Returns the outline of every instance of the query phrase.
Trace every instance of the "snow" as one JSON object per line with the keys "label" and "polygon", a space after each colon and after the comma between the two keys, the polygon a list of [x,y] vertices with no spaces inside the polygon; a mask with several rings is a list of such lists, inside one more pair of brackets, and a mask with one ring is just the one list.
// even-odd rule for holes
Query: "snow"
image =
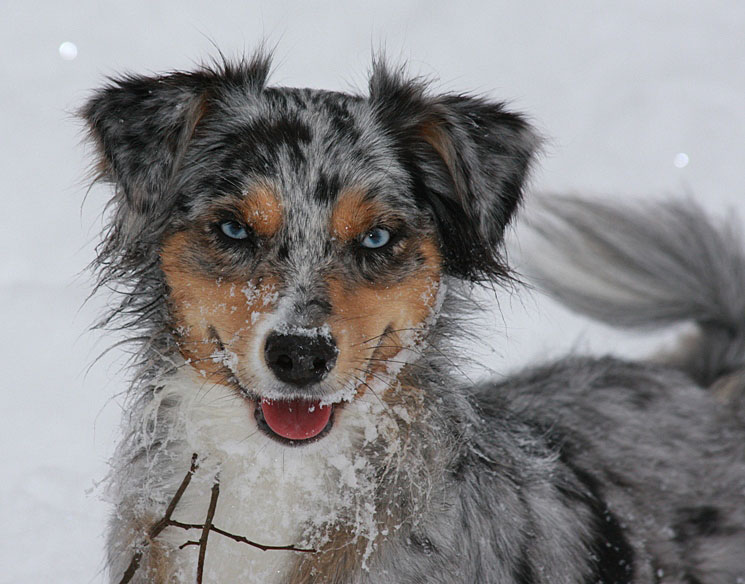
{"label": "snow", "polygon": [[[102,298],[83,305],[91,283],[79,274],[92,257],[106,191],[96,186],[86,197],[86,148],[81,146],[82,130],[72,113],[110,73],[185,68],[219,48],[229,56],[255,47],[262,38],[278,49],[273,83],[339,89],[364,88],[372,48],[383,47],[391,58],[409,62],[413,71],[441,79],[435,85],[444,90],[468,90],[509,100],[514,108],[527,112],[547,139],[546,155],[533,179],[534,188],[586,192],[615,197],[648,197],[691,190],[716,216],[745,210],[745,108],[741,107],[745,89],[745,4],[736,1],[638,0],[612,4],[588,1],[506,3],[384,0],[366,4],[251,1],[213,3],[139,0],[60,3],[48,1],[4,4],[0,32],[5,48],[0,66],[0,174],[3,209],[0,231],[0,320],[4,325],[2,338],[4,422],[0,428],[0,448],[4,457],[0,496],[4,523],[0,583],[101,583],[102,540],[107,510],[96,484],[104,478],[116,438],[125,386],[122,351],[110,352],[87,371],[99,353],[117,339],[84,332],[104,307]],[[660,339],[634,337],[579,320],[537,295],[501,293],[498,309],[483,316],[484,331],[472,353],[500,375],[526,361],[572,348],[642,354]]]}

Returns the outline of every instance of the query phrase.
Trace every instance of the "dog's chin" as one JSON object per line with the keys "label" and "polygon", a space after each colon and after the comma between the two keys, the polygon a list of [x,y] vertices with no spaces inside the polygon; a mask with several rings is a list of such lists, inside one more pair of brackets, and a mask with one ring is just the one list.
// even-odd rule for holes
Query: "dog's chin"
{"label": "dog's chin", "polygon": [[[266,403],[270,400],[254,400],[254,416],[259,430],[275,441],[290,447],[297,447],[314,443],[327,437],[333,428],[337,410],[342,404],[334,404],[322,406],[315,402],[299,403],[301,399],[286,403],[276,402]],[[294,408],[304,409],[316,408],[326,410],[319,413],[311,412],[305,416],[311,419],[303,420],[304,414],[296,415]]]}

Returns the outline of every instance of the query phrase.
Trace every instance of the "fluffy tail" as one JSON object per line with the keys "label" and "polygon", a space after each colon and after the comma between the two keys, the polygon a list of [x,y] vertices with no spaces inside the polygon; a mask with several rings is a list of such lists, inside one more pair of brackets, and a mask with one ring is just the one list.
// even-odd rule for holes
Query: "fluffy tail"
{"label": "fluffy tail", "polygon": [[654,329],[683,321],[696,321],[699,335],[668,360],[686,371],[702,385],[709,386],[726,376],[737,376],[739,385],[745,384],[745,248],[734,223],[717,225],[690,199],[651,203],[645,202],[623,205],[564,196],[542,196],[527,223],[535,237],[533,252],[527,260],[527,274],[538,286],[572,309],[613,326],[641,329]]}

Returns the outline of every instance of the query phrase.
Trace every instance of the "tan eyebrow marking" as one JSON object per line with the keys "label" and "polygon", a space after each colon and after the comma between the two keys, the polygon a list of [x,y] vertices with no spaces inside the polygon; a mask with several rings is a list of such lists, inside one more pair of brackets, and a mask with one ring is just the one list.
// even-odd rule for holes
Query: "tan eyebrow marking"
{"label": "tan eyebrow marking", "polygon": [[377,218],[384,214],[385,208],[378,202],[367,198],[365,192],[361,190],[347,190],[341,194],[332,212],[330,228],[332,236],[344,242],[353,240],[372,227]]}
{"label": "tan eyebrow marking", "polygon": [[282,223],[282,205],[274,188],[268,185],[261,185],[251,189],[247,195],[240,204],[239,208],[247,224],[259,235],[265,237],[270,237],[277,233]]}

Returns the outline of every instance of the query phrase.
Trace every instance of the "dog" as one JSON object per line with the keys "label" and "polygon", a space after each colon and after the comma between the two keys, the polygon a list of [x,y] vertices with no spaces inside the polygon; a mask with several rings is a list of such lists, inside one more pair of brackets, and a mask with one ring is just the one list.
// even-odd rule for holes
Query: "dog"
{"label": "dog", "polygon": [[698,332],[671,354],[640,363],[573,356],[475,385],[459,373],[459,345],[474,314],[473,286],[514,285],[516,279],[504,260],[503,236],[518,207],[541,140],[524,116],[507,110],[505,104],[466,94],[436,94],[425,81],[376,59],[365,96],[269,85],[270,57],[261,53],[250,58],[210,63],[190,72],[116,78],[95,93],[81,110],[97,153],[97,178],[114,185],[106,232],[95,263],[99,286],[114,290],[119,300],[100,325],[122,329],[134,339],[132,385],[108,489],[114,507],[106,543],[110,582],[629,584],[735,584],[745,580],[745,252],[733,230],[716,226],[690,201],[615,206],[568,197],[544,197],[533,229],[545,244],[531,272],[542,286],[568,306],[616,326],[655,327],[691,320]]}

